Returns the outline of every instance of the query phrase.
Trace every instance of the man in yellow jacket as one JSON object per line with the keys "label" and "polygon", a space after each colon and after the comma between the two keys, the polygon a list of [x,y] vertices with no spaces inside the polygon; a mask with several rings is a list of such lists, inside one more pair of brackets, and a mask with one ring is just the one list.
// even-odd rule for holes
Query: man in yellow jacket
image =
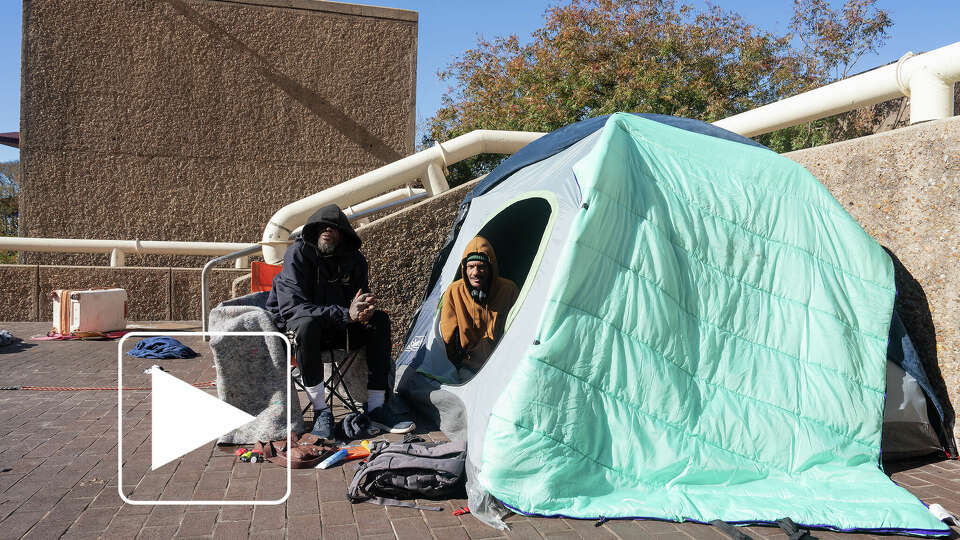
{"label": "man in yellow jacket", "polygon": [[445,292],[441,309],[440,324],[442,338],[445,342],[448,359],[456,366],[463,382],[473,377],[485,363],[503,334],[506,318],[520,291],[513,281],[499,276],[499,270],[496,256],[492,246],[484,237],[477,236],[468,243],[461,260],[460,269],[461,278],[453,282]]}

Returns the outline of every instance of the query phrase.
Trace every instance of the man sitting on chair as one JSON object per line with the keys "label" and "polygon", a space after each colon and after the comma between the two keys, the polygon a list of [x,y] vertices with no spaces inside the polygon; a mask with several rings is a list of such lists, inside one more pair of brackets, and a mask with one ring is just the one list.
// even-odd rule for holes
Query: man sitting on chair
{"label": "man sitting on chair", "polygon": [[274,279],[266,307],[273,315],[279,329],[295,334],[297,346],[297,361],[307,393],[315,409],[315,420],[312,433],[320,438],[331,438],[333,426],[333,416],[324,398],[322,353],[327,350],[345,348],[349,337],[349,348],[365,347],[369,372],[367,412],[372,424],[393,433],[405,433],[414,429],[414,423],[399,416],[384,405],[391,359],[390,322],[386,313],[375,309],[376,298],[368,288],[368,263],[359,250],[362,242],[339,207],[331,204],[320,209],[307,220],[300,237],[285,252],[283,269]]}
{"label": "man sitting on chair", "polygon": [[457,369],[461,379],[464,383],[475,375],[491,355],[494,347],[503,334],[507,315],[520,293],[513,281],[500,277],[496,255],[491,244],[483,237],[477,236],[468,243],[461,261],[461,278],[453,282],[444,294],[440,318],[441,335],[446,346],[447,356]]}

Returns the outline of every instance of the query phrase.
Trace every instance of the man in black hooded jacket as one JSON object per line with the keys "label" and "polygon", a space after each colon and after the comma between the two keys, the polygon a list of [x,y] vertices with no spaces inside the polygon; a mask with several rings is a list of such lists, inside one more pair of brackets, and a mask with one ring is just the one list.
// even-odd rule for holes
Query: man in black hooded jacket
{"label": "man in black hooded jacket", "polygon": [[349,333],[349,347],[365,346],[369,372],[367,413],[374,425],[394,433],[405,433],[414,429],[414,424],[384,406],[390,365],[390,322],[386,313],[375,309],[376,298],[369,290],[367,261],[359,251],[362,242],[339,207],[331,204],[320,209],[307,220],[300,237],[286,251],[282,270],[274,279],[266,307],[274,316],[275,322],[280,329],[294,334],[297,344],[297,362],[302,374],[304,385],[317,413],[312,433],[322,438],[330,438],[333,426],[332,414],[324,399],[322,352],[331,349],[344,348]]}

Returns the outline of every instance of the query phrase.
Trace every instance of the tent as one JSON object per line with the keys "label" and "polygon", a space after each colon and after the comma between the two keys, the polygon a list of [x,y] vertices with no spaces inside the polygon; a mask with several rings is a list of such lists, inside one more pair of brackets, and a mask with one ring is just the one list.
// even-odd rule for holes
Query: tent
{"label": "tent", "polygon": [[942,454],[955,459],[957,455],[957,449],[951,433],[947,427],[952,421],[936,394],[918,354],[897,311],[891,321],[887,354],[886,395],[884,406],[881,450],[884,461],[914,458],[934,454]]}
{"label": "tent", "polygon": [[[703,522],[768,523],[787,516],[800,524],[834,529],[945,535],[950,532],[915,496],[891,482],[879,467],[886,354],[895,293],[892,263],[885,252],[806,169],[750,140],[697,121],[664,116],[617,113],[564,127],[523,148],[481,181],[464,201],[453,229],[436,262],[428,290],[397,361],[397,390],[411,405],[435,417],[445,434],[467,440],[472,510],[476,492],[487,493],[511,509],[525,514],[589,519],[642,518]],[[438,307],[443,291],[455,279],[464,245],[480,233],[496,248],[501,272],[520,286],[520,297],[507,318],[505,334],[485,366],[471,380],[461,383],[438,334]]]}

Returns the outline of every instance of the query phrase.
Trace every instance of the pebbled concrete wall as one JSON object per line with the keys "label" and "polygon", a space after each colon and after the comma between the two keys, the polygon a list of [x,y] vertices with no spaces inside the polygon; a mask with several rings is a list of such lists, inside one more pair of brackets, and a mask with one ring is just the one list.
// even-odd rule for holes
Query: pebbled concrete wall
{"label": "pebbled concrete wall", "polygon": [[5,264],[0,266],[0,320],[9,321],[38,321],[38,306],[37,301],[38,295],[39,267],[35,266]]}
{"label": "pebbled concrete wall", "polygon": [[960,403],[960,117],[953,117],[852,140],[785,154],[803,165],[821,181],[870,235],[891,252],[895,267],[898,292],[897,307],[905,314],[904,321],[929,372],[934,373],[933,384],[955,406]]}
{"label": "pebbled concrete wall", "polygon": [[[105,2],[77,2],[73,0],[24,0],[21,111],[21,235],[36,237],[255,242],[272,213],[288,203],[410,154],[414,148],[417,12],[313,0],[112,0]],[[108,265],[106,254],[23,254],[22,264]],[[131,265],[201,267],[204,257],[128,256]]]}
{"label": "pebbled concrete wall", "polygon": [[[80,266],[0,265],[0,321],[52,321],[50,293],[57,289],[81,289],[115,287],[127,289],[129,302],[129,321],[200,320],[200,269],[127,267],[121,268]],[[233,280],[250,271],[216,267],[211,273],[210,282],[211,306],[230,298],[230,285]]]}
{"label": "pebbled concrete wall", "polygon": [[390,314],[393,346],[395,351],[404,346],[403,339],[424,294],[432,269],[435,257],[449,233],[459,206],[468,192],[476,184],[476,180],[461,185],[439,196],[412,206],[360,229],[358,233],[363,241],[362,251],[369,262],[371,290],[380,297],[379,307]]}
{"label": "pebbled concrete wall", "polygon": [[[51,319],[49,292],[59,288],[124,287],[130,295],[130,320],[200,320],[200,268],[167,268],[22,265],[0,265],[0,321],[46,321]],[[370,262],[371,287],[381,298],[380,307],[391,314],[394,347],[399,348],[426,286],[435,256],[449,232],[459,206],[467,192],[475,185],[474,181],[453,189],[435,198],[419,203],[378,222],[359,229],[359,234],[364,243],[362,250]],[[214,268],[211,274],[211,307],[224,300],[249,292],[249,270]]]}

